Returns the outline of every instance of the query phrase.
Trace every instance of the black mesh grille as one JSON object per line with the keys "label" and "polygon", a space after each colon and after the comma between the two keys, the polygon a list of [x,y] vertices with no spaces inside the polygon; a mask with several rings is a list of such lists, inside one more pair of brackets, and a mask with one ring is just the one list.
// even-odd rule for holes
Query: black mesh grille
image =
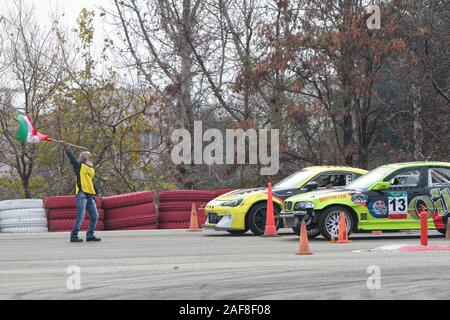
{"label": "black mesh grille", "polygon": [[286,205],[285,203],[286,210],[292,210],[292,202],[286,202]]}
{"label": "black mesh grille", "polygon": [[208,219],[209,223],[214,224],[216,224],[221,220],[222,216],[218,216],[217,214],[213,213],[208,213]]}

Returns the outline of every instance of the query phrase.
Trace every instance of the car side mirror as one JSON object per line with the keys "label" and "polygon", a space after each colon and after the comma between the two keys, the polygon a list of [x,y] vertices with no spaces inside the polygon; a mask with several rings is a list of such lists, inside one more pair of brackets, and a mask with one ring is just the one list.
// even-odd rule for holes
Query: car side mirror
{"label": "car side mirror", "polygon": [[319,186],[317,182],[311,181],[304,185],[302,189],[305,190],[309,192],[310,191],[315,190],[319,188]]}
{"label": "car side mirror", "polygon": [[379,182],[373,186],[372,191],[380,191],[390,189],[392,186],[393,185],[389,182]]}

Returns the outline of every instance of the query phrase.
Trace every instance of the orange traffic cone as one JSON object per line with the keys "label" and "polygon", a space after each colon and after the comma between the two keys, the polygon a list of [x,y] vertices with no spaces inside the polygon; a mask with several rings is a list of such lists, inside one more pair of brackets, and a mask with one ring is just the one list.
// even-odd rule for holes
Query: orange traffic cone
{"label": "orange traffic cone", "polygon": [[304,220],[302,220],[301,224],[300,237],[299,246],[296,252],[296,255],[312,255],[312,252],[310,251],[307,233],[306,224]]}
{"label": "orange traffic cone", "polygon": [[339,234],[338,239],[337,241],[333,241],[333,243],[349,243],[352,241],[348,240],[347,228],[346,225],[345,215],[342,211],[340,214],[339,223]]}
{"label": "orange traffic cone", "polygon": [[186,231],[194,232],[199,231],[203,231],[199,228],[198,221],[198,217],[197,213],[196,204],[194,203],[192,203],[191,215],[190,222],[190,228]]}
{"label": "orange traffic cone", "polygon": [[276,237],[278,236],[275,224],[275,223],[273,204],[272,185],[269,181],[268,186],[268,199],[266,213],[266,221],[265,230],[263,236],[266,237]]}
{"label": "orange traffic cone", "polygon": [[206,221],[206,217],[207,219],[205,208],[201,206],[202,207],[199,207],[197,212],[198,218],[199,228],[203,228],[204,225]]}

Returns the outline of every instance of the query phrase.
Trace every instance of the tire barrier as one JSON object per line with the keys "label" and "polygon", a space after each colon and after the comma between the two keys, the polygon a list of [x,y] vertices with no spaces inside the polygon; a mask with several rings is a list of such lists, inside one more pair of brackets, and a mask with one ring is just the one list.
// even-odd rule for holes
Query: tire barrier
{"label": "tire barrier", "polygon": [[[206,222],[204,207],[208,202],[217,197],[233,189],[220,189],[218,190],[185,190],[163,191],[158,194],[159,210],[154,203],[155,197],[153,193],[149,191],[130,193],[101,198],[96,196],[96,204],[99,215],[99,219],[96,230],[144,230],[165,229],[189,229],[190,223],[192,204],[196,203],[198,222],[200,227]],[[77,213],[75,196],[59,196],[55,197],[48,197],[43,200],[37,199],[28,199],[0,201],[0,232],[22,233],[29,232],[65,232],[71,230],[75,221]],[[87,211],[80,231],[86,231],[89,223],[89,212]]]}
{"label": "tire barrier", "polygon": [[215,193],[211,191],[199,190],[176,190],[174,191],[163,191],[158,194],[158,198],[160,203],[164,202],[177,201],[202,202],[208,202],[215,197]]}
{"label": "tire barrier", "polygon": [[190,222],[189,221],[187,222],[179,222],[163,223],[159,223],[158,227],[160,228],[158,229],[188,229],[189,227]]}
{"label": "tire barrier", "polygon": [[[50,220],[48,221],[49,231],[56,232],[68,232],[72,230],[74,223],[74,219],[58,219],[56,220]],[[81,226],[80,231],[87,231],[89,223],[89,219],[84,219]],[[96,231],[103,231],[104,229],[104,222],[99,220],[96,227]]]}
{"label": "tire barrier", "polygon": [[187,212],[191,213],[192,203],[195,203],[197,207],[201,207],[208,203],[209,201],[202,202],[196,201],[169,201],[167,202],[160,202],[159,207],[159,212]]}
{"label": "tire barrier", "polygon": [[[75,220],[77,215],[77,211],[76,208],[66,208],[64,209],[57,209],[49,210],[47,216],[48,220],[52,220],[67,219]],[[104,210],[102,209],[97,208],[97,209],[99,216],[99,221],[104,221]],[[85,214],[85,219],[89,219],[90,218],[90,214],[87,210]]]}
{"label": "tire barrier", "polygon": [[[76,208],[76,197],[72,195],[70,196],[63,196],[49,197],[45,198],[44,203],[45,201],[45,207],[48,209],[71,209]],[[97,208],[103,208],[102,203],[103,199],[100,197],[96,197],[95,200]]]}
{"label": "tire barrier", "polygon": [[157,209],[154,203],[153,192],[138,192],[136,193],[131,193],[104,198],[103,202],[105,213],[105,230],[146,230],[157,229],[158,223]]}
{"label": "tire barrier", "polygon": [[12,200],[0,201],[0,232],[5,233],[37,233],[48,232],[48,225],[43,201],[39,199],[22,199],[18,200]]}
{"label": "tire barrier", "polygon": [[153,193],[149,191],[145,191],[141,192],[129,193],[125,194],[106,197],[103,200],[103,209],[109,209],[120,208],[133,206],[141,204],[152,203],[154,199]]}
{"label": "tire barrier", "polygon": [[[77,215],[76,202],[76,198],[73,194],[72,196],[67,196],[47,197],[44,201],[47,211],[48,228],[50,232],[66,232],[72,230]],[[103,199],[100,197],[96,197],[95,200],[99,218],[96,228],[98,232],[104,230],[104,212],[102,208]],[[80,231],[86,231],[88,228],[90,213],[86,211],[84,219]]]}
{"label": "tire barrier", "polygon": [[189,221],[191,215],[191,211],[178,211],[172,212],[168,211],[170,212],[165,212],[162,216],[160,213],[159,221],[160,225],[161,223],[165,224],[176,223],[180,221]]}
{"label": "tire barrier", "polygon": [[[106,230],[115,230],[125,228],[130,228],[144,226],[149,225],[153,225],[157,226],[158,219],[156,214],[145,214],[147,215],[132,216],[122,217],[124,218],[110,219],[105,221],[105,226]],[[132,208],[130,211],[132,212]]]}
{"label": "tire barrier", "polygon": [[115,230],[117,231],[124,230],[154,230],[158,229],[158,225],[156,224],[147,224],[149,225],[144,225],[132,227],[119,228]]}
{"label": "tire barrier", "polygon": [[39,209],[44,207],[41,199],[19,199],[17,200],[8,200],[0,201],[0,211],[8,210],[21,209]]}
{"label": "tire barrier", "polygon": [[158,193],[159,205],[159,216],[158,220],[160,229],[188,229],[190,225],[191,212],[192,208],[192,203],[195,203],[198,211],[198,224],[200,228],[206,221],[204,210],[201,210],[206,204],[217,196],[216,194],[222,194],[228,192],[228,188],[221,190],[210,191],[202,190],[186,190],[166,191]]}
{"label": "tire barrier", "polygon": [[151,203],[139,204],[140,205],[126,207],[110,209],[105,209],[107,213],[106,220],[114,220],[128,217],[133,216],[148,215],[152,216],[156,216],[157,214],[156,208],[153,202],[149,202]]}

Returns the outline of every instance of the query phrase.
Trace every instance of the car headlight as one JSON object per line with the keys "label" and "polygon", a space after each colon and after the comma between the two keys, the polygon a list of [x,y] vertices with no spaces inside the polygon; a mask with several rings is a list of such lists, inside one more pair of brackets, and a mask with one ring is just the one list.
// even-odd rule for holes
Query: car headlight
{"label": "car headlight", "polygon": [[220,206],[229,207],[233,207],[237,206],[243,202],[243,199],[234,199],[236,200],[226,201],[222,202],[220,205]]}
{"label": "car headlight", "polygon": [[315,208],[315,206],[313,202],[308,202],[302,201],[304,202],[299,202],[295,203],[294,208],[295,210],[302,209],[311,209]]}

